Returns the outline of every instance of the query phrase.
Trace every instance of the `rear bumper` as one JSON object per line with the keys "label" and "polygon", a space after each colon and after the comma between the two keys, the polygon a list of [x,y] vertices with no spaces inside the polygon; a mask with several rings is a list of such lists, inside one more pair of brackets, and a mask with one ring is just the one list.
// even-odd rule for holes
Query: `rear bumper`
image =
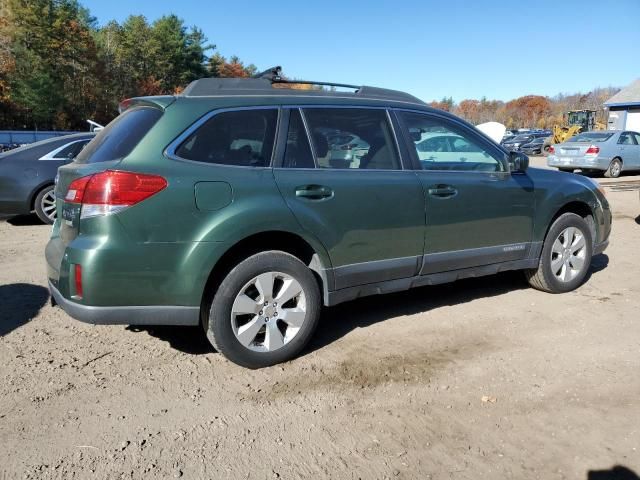
{"label": "rear bumper", "polygon": [[610,159],[599,157],[582,157],[570,158],[564,157],[561,161],[556,155],[551,155],[547,157],[547,162],[548,166],[559,168],[591,169],[598,170],[607,170],[610,163]]}
{"label": "rear bumper", "polygon": [[125,306],[101,307],[81,305],[64,297],[56,287],[49,280],[49,290],[56,304],[62,308],[69,315],[75,319],[86,323],[108,325],[163,325],[194,326],[199,324],[199,307],[177,306]]}

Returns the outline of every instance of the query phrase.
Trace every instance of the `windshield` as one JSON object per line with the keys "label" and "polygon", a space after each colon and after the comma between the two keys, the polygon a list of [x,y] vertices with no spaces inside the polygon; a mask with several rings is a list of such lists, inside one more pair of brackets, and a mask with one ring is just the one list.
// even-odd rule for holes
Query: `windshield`
{"label": "windshield", "polygon": [[614,133],[608,132],[586,132],[577,135],[566,141],[569,142],[603,142],[609,139]]}
{"label": "windshield", "polygon": [[520,135],[519,135],[514,138],[511,138],[510,141],[513,142],[521,142],[528,141],[532,138],[530,136]]}
{"label": "windshield", "polygon": [[75,163],[95,163],[121,159],[128,155],[135,147],[162,115],[162,111],[156,108],[148,107],[134,107],[124,112],[105,127],[96,136],[80,153],[75,159]]}

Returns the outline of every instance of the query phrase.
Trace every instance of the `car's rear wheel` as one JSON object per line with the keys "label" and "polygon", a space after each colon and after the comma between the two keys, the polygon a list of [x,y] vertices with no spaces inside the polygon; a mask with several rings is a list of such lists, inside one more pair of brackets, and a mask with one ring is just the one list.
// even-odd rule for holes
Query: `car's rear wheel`
{"label": "car's rear wheel", "polygon": [[537,269],[526,270],[525,274],[529,282],[534,288],[551,293],[564,293],[575,289],[582,283],[588,271],[591,262],[592,252],[592,237],[591,230],[587,222],[581,217],[573,213],[565,213],[558,217],[549,230],[545,240]]}
{"label": "car's rear wheel", "polygon": [[46,187],[39,192],[34,202],[34,209],[36,214],[41,221],[47,224],[51,224],[54,223],[56,216],[56,203],[54,190],[54,186],[52,185]]}
{"label": "car's rear wheel", "polygon": [[608,169],[604,172],[604,176],[608,178],[618,178],[622,171],[622,161],[618,158],[614,158],[609,165]]}
{"label": "car's rear wheel", "polygon": [[309,341],[317,325],[321,307],[321,297],[318,283],[310,269],[293,255],[277,251],[269,251],[256,254],[239,263],[222,281],[211,303],[205,329],[210,341],[217,350],[234,363],[249,368],[261,368],[289,360],[300,352]]}

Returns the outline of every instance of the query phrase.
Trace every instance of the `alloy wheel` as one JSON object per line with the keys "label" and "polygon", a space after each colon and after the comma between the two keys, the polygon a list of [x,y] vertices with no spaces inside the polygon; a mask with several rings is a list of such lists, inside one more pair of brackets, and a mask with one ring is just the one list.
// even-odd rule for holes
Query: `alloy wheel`
{"label": "alloy wheel", "polygon": [[253,351],[262,352],[271,352],[281,348],[292,340],[298,334],[306,319],[307,315],[306,300],[304,290],[298,281],[290,275],[279,272],[266,272],[255,277],[244,285],[234,300],[231,312],[231,323],[233,332],[237,340],[245,347]]}
{"label": "alloy wheel", "polygon": [[49,190],[42,198],[40,204],[41,209],[47,217],[53,222],[56,218],[56,204],[55,193],[53,189]]}
{"label": "alloy wheel", "polygon": [[585,265],[586,247],[586,243],[584,235],[578,228],[572,227],[566,227],[559,235],[554,242],[551,251],[551,268],[552,272],[558,280],[564,283],[568,282],[572,280],[581,273]]}

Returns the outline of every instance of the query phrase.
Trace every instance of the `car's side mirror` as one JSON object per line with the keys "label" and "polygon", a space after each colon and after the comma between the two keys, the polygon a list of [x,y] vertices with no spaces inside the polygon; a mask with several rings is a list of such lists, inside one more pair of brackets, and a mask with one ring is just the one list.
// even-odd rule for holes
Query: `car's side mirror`
{"label": "car's side mirror", "polygon": [[525,172],[529,165],[529,160],[528,156],[520,152],[510,152],[508,161],[510,170],[511,172],[520,173]]}

